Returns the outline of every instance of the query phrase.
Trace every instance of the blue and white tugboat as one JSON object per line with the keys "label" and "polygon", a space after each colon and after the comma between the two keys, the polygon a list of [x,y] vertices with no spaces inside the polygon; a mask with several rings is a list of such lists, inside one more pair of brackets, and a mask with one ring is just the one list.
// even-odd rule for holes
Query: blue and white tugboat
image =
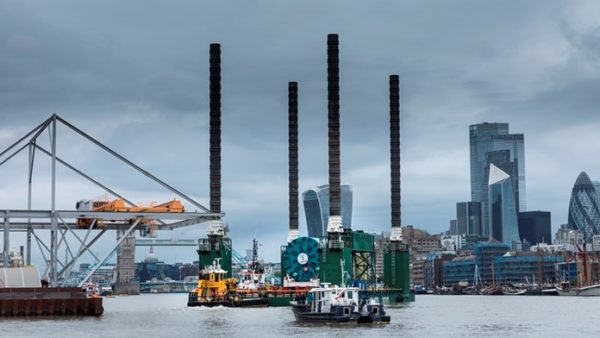
{"label": "blue and white tugboat", "polygon": [[307,292],[306,297],[299,297],[295,300],[290,302],[296,320],[308,322],[350,322],[359,323],[390,322],[390,316],[386,315],[383,304],[368,298],[359,299],[359,288],[353,287],[342,287],[334,286],[330,288],[328,284],[324,283],[323,287],[314,288]]}

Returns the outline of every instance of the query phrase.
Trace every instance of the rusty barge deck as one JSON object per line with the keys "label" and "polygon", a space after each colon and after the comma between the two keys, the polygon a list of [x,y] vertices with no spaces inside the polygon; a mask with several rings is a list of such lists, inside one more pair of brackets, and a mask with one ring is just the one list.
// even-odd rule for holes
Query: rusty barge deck
{"label": "rusty barge deck", "polygon": [[0,317],[23,317],[46,316],[101,316],[103,312],[103,299],[99,297],[86,298],[80,288],[0,288]]}

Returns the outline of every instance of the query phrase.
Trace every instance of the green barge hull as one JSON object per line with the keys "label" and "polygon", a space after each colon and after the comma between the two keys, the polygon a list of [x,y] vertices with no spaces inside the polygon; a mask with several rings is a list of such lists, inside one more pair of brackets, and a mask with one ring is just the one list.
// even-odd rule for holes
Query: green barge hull
{"label": "green barge hull", "polygon": [[268,298],[268,305],[271,306],[275,307],[290,306],[290,301],[294,300],[295,296],[278,296],[270,295]]}

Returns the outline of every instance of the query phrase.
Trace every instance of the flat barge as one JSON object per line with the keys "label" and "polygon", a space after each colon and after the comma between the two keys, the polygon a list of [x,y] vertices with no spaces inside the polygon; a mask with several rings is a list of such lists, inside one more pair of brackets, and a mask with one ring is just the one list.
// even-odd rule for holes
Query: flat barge
{"label": "flat barge", "polygon": [[28,288],[0,288],[0,317],[23,317],[46,316],[101,316],[103,312],[103,305],[101,297],[86,297],[81,288],[50,288],[40,287]]}
{"label": "flat barge", "polygon": [[267,297],[237,297],[233,296],[218,300],[213,300],[199,299],[195,293],[191,292],[189,294],[187,307],[192,307],[196,306],[215,307],[219,306],[228,307],[264,307],[268,306],[268,301]]}

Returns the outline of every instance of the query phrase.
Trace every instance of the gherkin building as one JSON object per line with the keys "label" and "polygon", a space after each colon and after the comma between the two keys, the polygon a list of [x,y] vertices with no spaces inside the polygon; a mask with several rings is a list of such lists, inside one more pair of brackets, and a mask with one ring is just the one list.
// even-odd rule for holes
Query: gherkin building
{"label": "gherkin building", "polygon": [[594,185],[587,174],[585,172],[581,172],[576,181],[572,190],[572,194],[569,206],[568,222],[569,228],[577,230],[583,233],[586,242],[592,242],[593,235],[600,234],[600,210]]}

